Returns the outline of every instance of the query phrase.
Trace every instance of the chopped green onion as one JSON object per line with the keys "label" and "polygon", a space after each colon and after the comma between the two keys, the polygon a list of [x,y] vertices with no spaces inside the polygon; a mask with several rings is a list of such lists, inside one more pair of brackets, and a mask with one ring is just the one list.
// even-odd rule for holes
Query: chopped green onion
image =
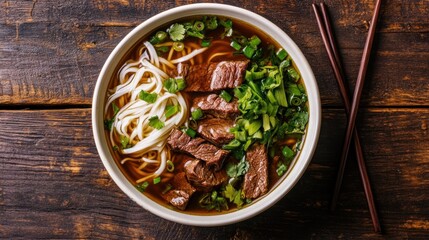
{"label": "chopped green onion", "polygon": [[167,46],[159,46],[161,47],[157,47],[156,49],[158,52],[165,53],[169,51],[169,47]]}
{"label": "chopped green onion", "polygon": [[216,16],[212,16],[208,18],[205,22],[206,25],[208,29],[213,30],[217,28],[218,27],[218,23],[217,18]]}
{"label": "chopped green onion", "polygon": [[277,121],[276,117],[272,116],[269,117],[270,123],[273,128],[276,127],[277,123]]}
{"label": "chopped green onion", "polygon": [[226,102],[230,102],[232,100],[232,96],[227,92],[228,91],[222,90],[220,94],[220,98],[221,96]]}
{"label": "chopped green onion", "polygon": [[123,149],[127,148],[129,143],[129,138],[125,136],[121,135],[120,137],[120,141]]}
{"label": "chopped green onion", "polygon": [[260,131],[258,131],[252,135],[252,138],[257,139],[262,139],[263,137],[262,132]]}
{"label": "chopped green onion", "polygon": [[178,52],[183,51],[184,49],[184,43],[180,42],[174,42],[172,47],[173,47],[174,50]]}
{"label": "chopped green onion", "polygon": [[227,20],[222,20],[221,19],[220,24],[226,28],[232,28],[232,24],[233,24],[231,19],[225,19]]}
{"label": "chopped green onion", "polygon": [[185,133],[192,138],[195,138],[196,134],[196,131],[191,128],[188,128],[184,130]]}
{"label": "chopped green onion", "polygon": [[163,31],[158,31],[155,35],[157,39],[158,37],[159,42],[161,42],[165,40],[167,36],[167,33]]}
{"label": "chopped green onion", "polygon": [[149,120],[149,126],[154,127],[152,128],[158,129],[158,130],[163,128],[164,127],[164,123],[159,119],[157,115],[150,117]]}
{"label": "chopped green onion", "polygon": [[236,139],[233,139],[232,141],[222,147],[223,149],[228,150],[232,150],[238,148],[241,144],[241,142]]}
{"label": "chopped green onion", "polygon": [[207,39],[203,39],[201,42],[201,46],[204,47],[209,47],[211,43],[211,40]]}
{"label": "chopped green onion", "polygon": [[238,51],[240,50],[242,46],[237,42],[236,41],[232,41],[230,44],[231,47]]}
{"label": "chopped green onion", "polygon": [[282,150],[282,153],[286,160],[291,160],[294,156],[295,154],[292,149],[291,150],[288,146],[284,146]]}
{"label": "chopped green onion", "polygon": [[289,68],[288,70],[288,74],[290,78],[292,78],[296,83],[299,80],[300,76],[298,72],[293,68]]}
{"label": "chopped green onion", "polygon": [[175,93],[182,90],[186,87],[186,83],[184,79],[182,78],[167,78],[163,83],[163,84],[167,91],[171,93]]}
{"label": "chopped green onion", "polygon": [[157,184],[161,182],[161,177],[159,176],[153,179],[153,184]]}
{"label": "chopped green onion", "polygon": [[288,107],[287,98],[286,100],[286,95],[284,87],[284,81],[282,80],[279,87],[275,88],[274,93],[274,97],[275,95],[278,104],[283,107]]}
{"label": "chopped green onion", "polygon": [[198,120],[203,117],[203,113],[201,109],[199,108],[195,109],[194,111],[192,111],[191,115],[193,120]]}
{"label": "chopped green onion", "polygon": [[162,194],[165,194],[172,189],[172,185],[171,184],[167,184],[165,188],[162,192]]}
{"label": "chopped green onion", "polygon": [[169,118],[174,115],[180,110],[178,105],[168,105],[170,106],[166,106],[165,111],[165,117],[168,118]]}
{"label": "chopped green onion", "polygon": [[177,86],[178,90],[180,91],[184,89],[186,87],[186,83],[184,79],[182,78],[176,78]]}
{"label": "chopped green onion", "polygon": [[280,163],[278,166],[276,171],[279,177],[283,175],[287,170],[287,166],[283,163]]}
{"label": "chopped green onion", "polygon": [[157,100],[157,96],[158,97],[156,93],[149,93],[143,90],[141,90],[139,94],[139,98],[144,101],[148,103],[153,103]]}
{"label": "chopped green onion", "polygon": [[252,135],[258,131],[262,125],[261,121],[257,120],[253,121],[252,121],[246,129],[247,130],[249,135]]}
{"label": "chopped green onion", "polygon": [[277,103],[277,101],[272,91],[270,89],[267,93],[267,97],[270,102],[274,104],[275,103]]}
{"label": "chopped green onion", "polygon": [[264,114],[262,115],[263,119],[263,127],[264,131],[267,131],[271,129],[269,116],[268,114]]}
{"label": "chopped green onion", "polygon": [[199,21],[196,21],[193,26],[194,30],[199,31],[205,30],[204,29],[205,27],[203,22]]}
{"label": "chopped green onion", "polygon": [[280,48],[276,53],[278,59],[282,61],[283,60],[287,57],[288,54],[287,53],[283,48]]}
{"label": "chopped green onion", "polygon": [[171,160],[167,160],[166,168],[168,172],[173,172],[174,170],[175,169],[174,164]]}
{"label": "chopped green onion", "polygon": [[261,42],[261,40],[255,35],[253,35],[249,40],[249,44],[254,47],[256,48]]}
{"label": "chopped green onion", "polygon": [[255,48],[249,45],[247,45],[247,46],[243,48],[243,53],[246,57],[250,59],[254,54],[256,50]]}
{"label": "chopped green onion", "polygon": [[301,105],[302,101],[300,97],[293,95],[290,97],[290,104],[294,106],[298,106]]}
{"label": "chopped green onion", "polygon": [[137,190],[141,191],[139,192],[144,192],[149,185],[149,182],[145,182],[147,181],[144,182],[140,184],[136,185]]}
{"label": "chopped green onion", "polygon": [[244,151],[248,151],[247,150],[250,146],[252,144],[252,140],[250,139],[248,139],[244,145],[243,148]]}

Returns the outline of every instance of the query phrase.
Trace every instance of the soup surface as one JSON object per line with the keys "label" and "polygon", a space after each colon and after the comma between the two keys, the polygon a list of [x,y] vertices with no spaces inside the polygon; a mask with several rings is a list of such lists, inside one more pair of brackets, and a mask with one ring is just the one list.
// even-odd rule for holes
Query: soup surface
{"label": "soup surface", "polygon": [[198,214],[217,214],[242,208],[266,194],[287,172],[299,152],[308,121],[307,95],[299,73],[287,52],[261,31],[240,21],[217,16],[198,16],[191,18],[179,20],[159,28],[138,44],[123,58],[123,63],[110,83],[105,106],[105,128],[113,156],[124,173],[137,189],[159,203],[177,210]]}

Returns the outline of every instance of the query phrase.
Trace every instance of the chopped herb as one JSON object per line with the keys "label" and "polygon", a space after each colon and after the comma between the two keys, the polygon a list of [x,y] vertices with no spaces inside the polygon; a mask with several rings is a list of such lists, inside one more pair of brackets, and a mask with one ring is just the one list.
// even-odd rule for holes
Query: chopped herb
{"label": "chopped herb", "polygon": [[204,47],[209,47],[211,43],[211,40],[207,39],[203,39],[201,42],[201,46]]}
{"label": "chopped herb", "polygon": [[153,179],[153,184],[157,184],[161,182],[161,177],[159,176]]}
{"label": "chopped herb", "polygon": [[230,45],[231,47],[238,51],[240,50],[242,46],[237,42],[236,41],[232,41]]}
{"label": "chopped herb", "polygon": [[195,110],[191,112],[191,116],[193,120],[198,120],[202,118],[203,117],[203,113],[201,109],[199,108],[195,109]]}
{"label": "chopped herb", "polygon": [[174,115],[180,111],[180,109],[178,105],[168,105],[167,107],[166,105],[165,112],[165,117],[168,118],[169,118]]}
{"label": "chopped herb", "polygon": [[119,150],[118,146],[114,145],[116,146],[113,146],[113,151],[118,151]]}
{"label": "chopped herb", "polygon": [[226,150],[233,150],[239,147],[240,147],[241,143],[239,140],[235,139],[232,140],[232,141],[225,145],[224,144],[222,148]]}
{"label": "chopped herb", "polygon": [[184,43],[180,42],[174,42],[172,47],[173,47],[174,50],[178,52],[179,52],[183,51],[185,46]]}
{"label": "chopped herb", "polygon": [[194,26],[193,24],[193,29],[196,31],[200,32],[200,31],[204,30],[205,26],[203,22],[201,21],[195,21]]}
{"label": "chopped herb", "polygon": [[249,44],[254,47],[256,48],[261,42],[261,40],[255,35],[253,35],[249,40]]}
{"label": "chopped herb", "polygon": [[157,47],[156,50],[161,53],[165,53],[169,51],[169,47],[167,46],[159,46],[161,47]]}
{"label": "chopped herb", "polygon": [[231,202],[237,205],[237,207],[241,207],[244,203],[244,202],[241,195],[242,195],[241,188],[240,190],[236,190],[231,184],[228,184],[223,192],[223,195]]}
{"label": "chopped herb", "polygon": [[226,166],[226,171],[229,177],[234,178],[236,178],[243,175],[247,172],[249,168],[249,163],[244,159],[246,158],[242,158],[240,162],[237,164],[233,164],[229,162]]}
{"label": "chopped herb", "polygon": [[210,193],[206,193],[200,198],[199,203],[200,206],[205,208],[208,210],[216,209],[217,211],[221,211],[222,209],[227,210],[228,210],[228,205],[226,199],[218,194],[217,191],[214,191]]}
{"label": "chopped herb", "polygon": [[166,31],[168,32],[171,39],[171,40],[176,41],[182,41],[185,37],[185,33],[186,31],[183,25],[178,23],[174,23],[176,24],[171,25],[169,29]]}
{"label": "chopped herb", "polygon": [[186,134],[192,138],[195,138],[196,134],[196,131],[191,128],[187,128],[183,130]]}
{"label": "chopped herb", "polygon": [[141,92],[139,94],[139,98],[144,101],[148,103],[154,103],[157,99],[158,95],[155,93],[149,93],[143,90],[141,90]]}
{"label": "chopped herb", "polygon": [[160,42],[164,41],[166,39],[167,35],[167,33],[163,31],[158,31],[155,35],[156,37],[159,41]]}
{"label": "chopped herb", "polygon": [[230,102],[232,100],[232,96],[227,92],[228,91],[222,90],[220,94],[220,98],[221,96],[226,102]]}
{"label": "chopped herb", "polygon": [[145,181],[146,182],[144,182],[140,184],[136,185],[136,187],[140,192],[144,192],[149,185],[149,183]]}
{"label": "chopped herb", "polygon": [[125,136],[121,135],[120,137],[120,141],[123,149],[128,148],[129,146],[129,138]]}
{"label": "chopped herb", "polygon": [[276,53],[277,58],[282,61],[286,58],[288,54],[287,53],[283,48],[280,48]]}
{"label": "chopped herb", "polygon": [[113,115],[111,119],[108,119],[104,120],[104,125],[105,129],[108,129],[110,131],[112,128],[113,124],[115,120],[115,118],[120,109],[115,103],[112,103],[113,113]]}
{"label": "chopped herb", "polygon": [[207,27],[207,29],[213,30],[217,28],[218,26],[218,21],[216,16],[211,16],[207,18],[206,17],[205,23]]}
{"label": "chopped herb", "polygon": [[171,184],[167,184],[165,188],[162,192],[162,194],[165,194],[172,189],[172,185]]}
{"label": "chopped herb", "polygon": [[254,46],[248,45],[243,48],[243,53],[246,57],[250,59],[254,54],[256,50],[256,48],[252,47]]}
{"label": "chopped herb", "polygon": [[283,175],[287,170],[287,166],[282,162],[280,162],[276,170],[277,173],[279,177]]}
{"label": "chopped herb", "polygon": [[186,87],[186,83],[184,79],[182,78],[169,78],[165,80],[163,84],[167,91],[171,93],[175,93],[182,90]]}
{"label": "chopped herb", "polygon": [[295,155],[294,151],[287,146],[284,146],[282,150],[282,153],[286,160],[291,160],[294,156]]}
{"label": "chopped herb", "polygon": [[149,126],[154,127],[152,128],[158,129],[158,130],[163,128],[164,127],[164,123],[159,119],[157,115],[150,117],[149,120]]}
{"label": "chopped herb", "polygon": [[290,78],[294,80],[295,82],[299,80],[300,76],[297,71],[293,68],[289,68],[288,70],[288,74]]}

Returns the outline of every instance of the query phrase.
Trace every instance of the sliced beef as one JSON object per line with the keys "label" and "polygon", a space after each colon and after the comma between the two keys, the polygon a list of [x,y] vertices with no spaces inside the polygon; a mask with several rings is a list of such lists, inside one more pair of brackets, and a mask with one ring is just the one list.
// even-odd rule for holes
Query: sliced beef
{"label": "sliced beef", "polygon": [[188,180],[197,190],[206,192],[210,192],[213,188],[218,186],[227,181],[227,177],[226,170],[222,169],[218,171],[214,171],[214,169],[207,166],[205,162],[195,159],[191,159],[185,163],[185,172]]}
{"label": "sliced beef", "polygon": [[268,160],[267,151],[264,145],[258,143],[254,143],[246,153],[246,158],[249,163],[249,167],[248,171],[245,175],[244,179],[243,188],[245,198],[253,199],[258,197],[264,194],[268,191]]}
{"label": "sliced beef", "polygon": [[233,60],[217,62],[213,62],[208,64],[191,65],[184,63],[177,65],[177,73],[169,73],[170,76],[179,76],[185,78],[187,87],[183,91],[194,92],[208,92],[238,87],[243,81],[243,77],[249,61],[250,60]]}
{"label": "sliced beef", "polygon": [[162,194],[162,197],[171,204],[179,209],[184,210],[185,210],[188,203],[192,195],[196,190],[188,181],[184,172],[183,172],[176,174],[171,182],[172,188],[171,190],[164,194]]}
{"label": "sliced beef", "polygon": [[198,126],[197,131],[203,138],[212,143],[218,146],[221,146],[228,143],[234,139],[234,134],[230,133],[229,130],[234,124],[234,120],[229,119],[215,118],[208,117],[198,121]]}
{"label": "sliced beef", "polygon": [[217,170],[221,169],[223,162],[225,158],[230,152],[217,147],[208,142],[204,139],[199,137],[192,138],[185,133],[177,129],[173,129],[167,141],[173,151],[185,152],[193,156],[206,162],[207,166],[213,167]]}
{"label": "sliced beef", "polygon": [[195,97],[192,102],[192,108],[199,108],[203,111],[211,115],[218,117],[235,119],[240,113],[238,108],[238,104],[237,99],[234,98],[231,102],[227,102],[221,97],[217,94],[210,94],[208,95]]}

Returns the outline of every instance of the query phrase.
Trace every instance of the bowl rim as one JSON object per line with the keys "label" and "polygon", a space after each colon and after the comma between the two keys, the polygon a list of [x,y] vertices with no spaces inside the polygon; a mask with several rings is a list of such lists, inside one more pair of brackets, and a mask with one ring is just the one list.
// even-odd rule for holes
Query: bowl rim
{"label": "bowl rim", "polygon": [[[304,55],[292,39],[281,29],[273,23],[260,15],[240,7],[225,4],[209,3],[196,3],[173,8],[154,15],[137,26],[123,38],[110,54],[103,66],[98,77],[94,90],[92,105],[92,121],[93,135],[97,150],[105,168],[118,187],[129,197],[139,205],[150,212],[165,219],[182,224],[197,226],[218,226],[230,224],[245,220],[254,216],[269,208],[285,196],[300,179],[310,162],[316,148],[321,126],[321,102],[318,87],[312,70]],[[105,136],[103,120],[104,110],[104,101],[108,83],[113,70],[126,52],[147,34],[162,25],[176,19],[197,15],[219,15],[238,19],[259,28],[274,39],[290,54],[301,74],[307,90],[310,114],[306,136],[300,155],[286,178],[266,195],[249,205],[241,209],[223,214],[211,215],[198,215],[188,214],[170,209],[157,203],[138,191],[127,179],[122,173],[110,153]]]}

